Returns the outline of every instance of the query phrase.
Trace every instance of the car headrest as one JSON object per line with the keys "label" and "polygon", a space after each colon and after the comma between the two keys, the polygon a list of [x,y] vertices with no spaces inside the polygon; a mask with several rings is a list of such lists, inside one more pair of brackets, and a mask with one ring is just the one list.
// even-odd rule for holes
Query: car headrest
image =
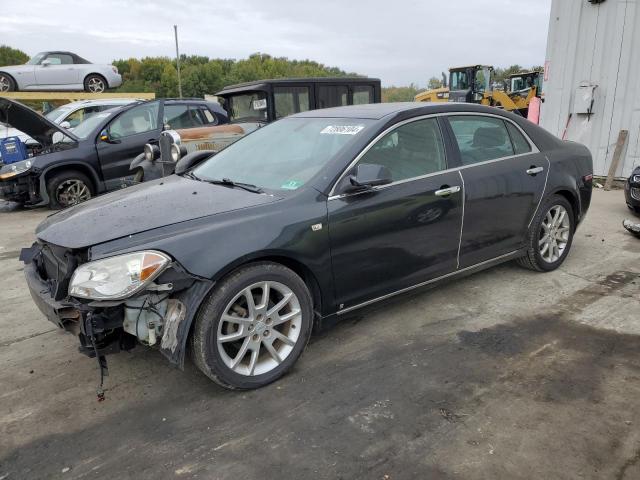
{"label": "car headrest", "polygon": [[481,127],[476,130],[474,134],[472,146],[483,148],[495,148],[504,145],[507,141],[506,132],[503,128],[495,127]]}

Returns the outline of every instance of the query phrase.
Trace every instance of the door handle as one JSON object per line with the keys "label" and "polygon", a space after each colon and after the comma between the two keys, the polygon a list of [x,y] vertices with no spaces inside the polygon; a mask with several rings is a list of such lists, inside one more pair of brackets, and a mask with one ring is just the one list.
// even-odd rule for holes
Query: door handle
{"label": "door handle", "polygon": [[526,173],[533,176],[539,173],[543,172],[544,168],[542,167],[538,167],[532,166],[532,167],[526,170]]}
{"label": "door handle", "polygon": [[454,186],[452,187],[441,188],[441,189],[435,191],[435,195],[440,197],[447,196],[451,194],[460,192],[461,188],[460,186]]}

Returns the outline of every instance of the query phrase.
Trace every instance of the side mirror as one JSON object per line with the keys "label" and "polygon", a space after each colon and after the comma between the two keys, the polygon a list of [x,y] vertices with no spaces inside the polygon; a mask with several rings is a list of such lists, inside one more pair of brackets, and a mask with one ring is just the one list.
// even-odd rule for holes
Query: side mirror
{"label": "side mirror", "polygon": [[118,139],[112,138],[109,133],[107,129],[103,129],[105,130],[102,130],[99,136],[99,140],[106,143],[115,144],[121,143],[122,142]]}
{"label": "side mirror", "polygon": [[62,128],[69,129],[71,128],[71,126],[70,122],[66,121],[64,121],[60,123],[60,125]]}
{"label": "side mirror", "polygon": [[51,63],[51,61],[47,59],[46,59],[42,61],[40,65],[43,67],[46,67],[50,65]]}
{"label": "side mirror", "polygon": [[347,186],[346,191],[351,192],[367,190],[374,187],[392,183],[392,175],[388,168],[384,166],[375,164],[359,164],[356,167],[354,172],[349,177],[349,182],[351,184]]}
{"label": "side mirror", "polygon": [[191,168],[205,160],[209,159],[216,153],[212,150],[202,150],[198,151],[189,153],[176,162],[174,173],[178,175],[183,174]]}

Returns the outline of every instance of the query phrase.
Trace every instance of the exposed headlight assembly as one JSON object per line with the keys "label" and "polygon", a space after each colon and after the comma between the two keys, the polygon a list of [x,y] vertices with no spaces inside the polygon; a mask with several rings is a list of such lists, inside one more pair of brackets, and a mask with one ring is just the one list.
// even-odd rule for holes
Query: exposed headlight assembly
{"label": "exposed headlight assembly", "polygon": [[0,169],[0,180],[5,180],[12,177],[19,175],[30,170],[32,166],[32,162],[29,160],[22,161],[11,164],[5,166]]}
{"label": "exposed headlight assembly", "polygon": [[76,269],[69,285],[69,295],[74,297],[98,300],[119,300],[127,298],[142,290],[152,282],[170,264],[171,260],[167,255],[157,251],[141,251],[107,258],[83,264]]}

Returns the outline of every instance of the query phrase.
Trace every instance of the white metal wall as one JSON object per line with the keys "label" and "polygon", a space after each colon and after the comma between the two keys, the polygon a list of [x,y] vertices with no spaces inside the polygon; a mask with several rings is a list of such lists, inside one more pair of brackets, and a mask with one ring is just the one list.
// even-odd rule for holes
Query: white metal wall
{"label": "white metal wall", "polygon": [[[629,133],[616,176],[627,177],[635,166],[640,164],[640,0],[606,0],[602,3],[594,5],[585,0],[552,0],[547,46],[545,80],[543,88],[545,101],[542,107],[540,125],[561,138],[566,129],[565,138],[586,144],[593,154],[595,175],[607,175],[620,129],[627,129]],[[574,103],[577,87],[583,84],[595,85],[592,115],[575,113]]]}

